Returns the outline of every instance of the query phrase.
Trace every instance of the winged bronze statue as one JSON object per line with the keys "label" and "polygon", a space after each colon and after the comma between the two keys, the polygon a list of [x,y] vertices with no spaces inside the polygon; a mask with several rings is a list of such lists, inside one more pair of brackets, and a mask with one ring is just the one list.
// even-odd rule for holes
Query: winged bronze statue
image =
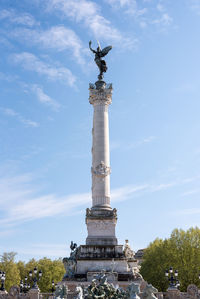
{"label": "winged bronze statue", "polygon": [[70,248],[73,252],[77,247],[77,244],[72,241],[71,242]]}
{"label": "winged bronze statue", "polygon": [[102,60],[102,57],[106,56],[108,53],[112,48],[112,46],[108,46],[102,49],[101,48],[99,42],[98,45],[97,50],[92,49],[91,46],[92,42],[90,40],[89,42],[89,47],[91,51],[95,54],[95,56],[94,60],[98,67],[100,72],[98,76],[98,79],[101,80],[103,79],[103,73],[107,71],[107,66],[105,60]]}

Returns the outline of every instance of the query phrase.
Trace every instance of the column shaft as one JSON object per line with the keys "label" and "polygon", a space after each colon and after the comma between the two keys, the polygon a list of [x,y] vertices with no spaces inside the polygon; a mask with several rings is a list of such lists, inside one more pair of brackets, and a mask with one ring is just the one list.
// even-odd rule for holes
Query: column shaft
{"label": "column shaft", "polygon": [[96,90],[90,89],[90,102],[94,108],[93,122],[92,139],[93,137],[92,146],[92,208],[105,209],[111,209],[110,202],[110,164],[109,141],[109,128],[108,107],[111,102],[111,93],[112,89]]}

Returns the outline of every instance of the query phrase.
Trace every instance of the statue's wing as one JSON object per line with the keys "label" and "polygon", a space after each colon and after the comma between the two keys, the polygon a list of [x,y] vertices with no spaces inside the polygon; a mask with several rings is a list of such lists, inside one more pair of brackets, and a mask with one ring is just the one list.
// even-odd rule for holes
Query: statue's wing
{"label": "statue's wing", "polygon": [[70,248],[72,251],[73,249],[73,241],[71,241]]}
{"label": "statue's wing", "polygon": [[105,47],[105,48],[101,50],[101,56],[103,57],[108,54],[108,53],[112,48],[112,46],[109,46]]}

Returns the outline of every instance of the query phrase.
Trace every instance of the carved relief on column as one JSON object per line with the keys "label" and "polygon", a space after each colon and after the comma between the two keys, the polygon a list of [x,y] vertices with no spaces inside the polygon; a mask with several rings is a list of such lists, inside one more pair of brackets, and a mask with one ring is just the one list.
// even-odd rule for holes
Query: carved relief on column
{"label": "carved relief on column", "polygon": [[102,160],[99,165],[97,165],[94,169],[92,166],[91,170],[92,174],[93,174],[98,177],[104,177],[110,174],[111,172],[111,168],[105,165],[105,164]]}

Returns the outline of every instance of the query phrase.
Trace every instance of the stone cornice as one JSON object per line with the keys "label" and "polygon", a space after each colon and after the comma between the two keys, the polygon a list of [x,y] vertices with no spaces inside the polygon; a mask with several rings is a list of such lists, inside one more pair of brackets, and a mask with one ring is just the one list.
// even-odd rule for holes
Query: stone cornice
{"label": "stone cornice", "polygon": [[109,219],[113,219],[113,217],[116,221],[117,219],[117,210],[116,208],[109,210],[95,209],[91,209],[87,208],[86,211],[86,219],[98,219],[102,220]]}

